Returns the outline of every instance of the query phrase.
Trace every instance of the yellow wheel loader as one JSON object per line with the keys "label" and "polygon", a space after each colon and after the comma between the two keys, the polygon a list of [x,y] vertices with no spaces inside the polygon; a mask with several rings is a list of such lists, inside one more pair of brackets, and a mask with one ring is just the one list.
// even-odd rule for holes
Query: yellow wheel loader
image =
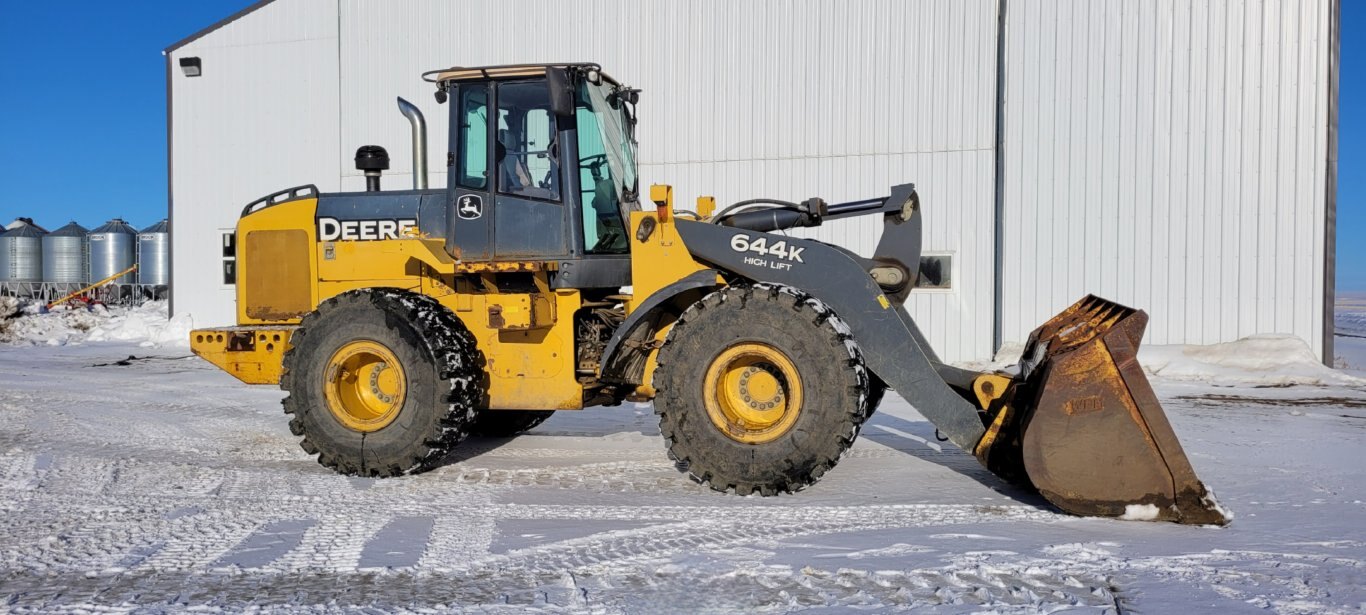
{"label": "yellow wheel loader", "polygon": [[[695,211],[676,210],[669,186],[653,186],[641,207],[633,132],[638,91],[611,78],[594,63],[449,68],[424,74],[451,113],[445,188],[427,189],[426,123],[414,105],[398,99],[413,128],[414,188],[380,191],[389,155],[379,146],[362,146],[354,158],[368,185],[365,192],[321,194],[311,185],[286,190],[246,205],[237,226],[237,326],[193,331],[194,352],[248,383],[281,385],[291,429],[322,465],[346,474],[387,477],[433,468],[471,432],[507,436],[533,427],[555,411],[653,399],[669,454],[690,476],[718,490],[768,495],[803,489],[838,464],[889,387],[901,395],[952,441],[1005,479],[1031,485],[1064,512],[1221,525],[1228,519],[1196,476],[1136,359],[1146,314],[1089,296],[1034,331],[1019,366],[1001,373],[978,373],[943,364],[902,305],[920,277],[922,208],[913,185],[894,186],[887,197],[851,202],[753,200],[716,210],[712,199],[700,198]],[[881,216],[885,230],[871,258],[822,242],[773,233],[863,215]]]}

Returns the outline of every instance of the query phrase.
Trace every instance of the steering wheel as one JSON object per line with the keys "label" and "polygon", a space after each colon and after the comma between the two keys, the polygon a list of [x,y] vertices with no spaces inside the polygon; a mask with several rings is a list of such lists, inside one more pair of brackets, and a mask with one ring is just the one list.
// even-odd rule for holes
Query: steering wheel
{"label": "steering wheel", "polygon": [[588,168],[594,180],[599,180],[603,179],[601,172],[601,167],[608,162],[606,153],[587,156],[579,159],[580,168]]}

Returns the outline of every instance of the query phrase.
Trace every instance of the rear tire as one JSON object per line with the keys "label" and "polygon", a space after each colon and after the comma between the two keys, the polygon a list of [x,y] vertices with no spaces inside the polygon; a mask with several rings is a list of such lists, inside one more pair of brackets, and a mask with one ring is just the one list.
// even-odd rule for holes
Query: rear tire
{"label": "rear tire", "polygon": [[290,394],[282,402],[293,433],[301,437],[300,446],[322,465],[343,474],[376,477],[396,476],[430,469],[466,437],[480,398],[481,373],[474,338],[451,312],[430,297],[392,289],[367,289],[344,293],[325,301],[304,319],[291,338],[291,348],[284,354],[281,387]]}
{"label": "rear tire", "polygon": [[722,288],[689,307],[675,324],[657,358],[655,407],[671,458],[694,479],[720,491],[769,495],[803,489],[834,467],[853,442],[871,410],[872,386],[860,353],[843,322],[823,304],[790,287],[760,284]]}
{"label": "rear tire", "polygon": [[550,410],[496,410],[484,409],[478,413],[471,428],[473,434],[489,437],[511,437],[532,429],[547,420],[556,411]]}

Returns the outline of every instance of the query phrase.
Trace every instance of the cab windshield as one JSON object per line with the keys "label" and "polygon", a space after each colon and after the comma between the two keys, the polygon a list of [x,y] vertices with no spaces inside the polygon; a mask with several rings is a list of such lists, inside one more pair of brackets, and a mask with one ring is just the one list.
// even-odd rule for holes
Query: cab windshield
{"label": "cab windshield", "polygon": [[581,79],[577,89],[576,118],[577,122],[581,196],[583,210],[584,246],[589,253],[625,253],[630,249],[623,222],[627,211],[636,201],[637,185],[636,148],[626,104],[613,94],[614,86],[605,82],[596,85]]}

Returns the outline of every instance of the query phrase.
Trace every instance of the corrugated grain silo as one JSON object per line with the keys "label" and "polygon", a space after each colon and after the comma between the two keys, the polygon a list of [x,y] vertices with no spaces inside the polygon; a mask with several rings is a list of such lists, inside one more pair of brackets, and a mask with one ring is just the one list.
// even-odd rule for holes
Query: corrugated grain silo
{"label": "corrugated grain silo", "polygon": [[89,279],[89,257],[88,230],[74,221],[42,237],[42,278],[44,282],[69,284],[86,283]]}
{"label": "corrugated grain silo", "polygon": [[[137,231],[121,219],[116,218],[93,230],[89,233],[90,256],[90,279],[92,283],[100,281],[117,274],[131,267],[136,261],[136,252],[135,245],[137,237]],[[133,284],[136,276],[129,274],[121,276],[112,282],[118,284]]]}
{"label": "corrugated grain silo", "polygon": [[159,222],[141,230],[138,236],[137,247],[139,268],[137,274],[138,283],[152,285],[167,285],[169,281],[169,229],[168,220],[164,219]]}
{"label": "corrugated grain silo", "polygon": [[42,238],[47,232],[34,224],[22,224],[0,234],[0,281],[13,282],[42,282]]}

